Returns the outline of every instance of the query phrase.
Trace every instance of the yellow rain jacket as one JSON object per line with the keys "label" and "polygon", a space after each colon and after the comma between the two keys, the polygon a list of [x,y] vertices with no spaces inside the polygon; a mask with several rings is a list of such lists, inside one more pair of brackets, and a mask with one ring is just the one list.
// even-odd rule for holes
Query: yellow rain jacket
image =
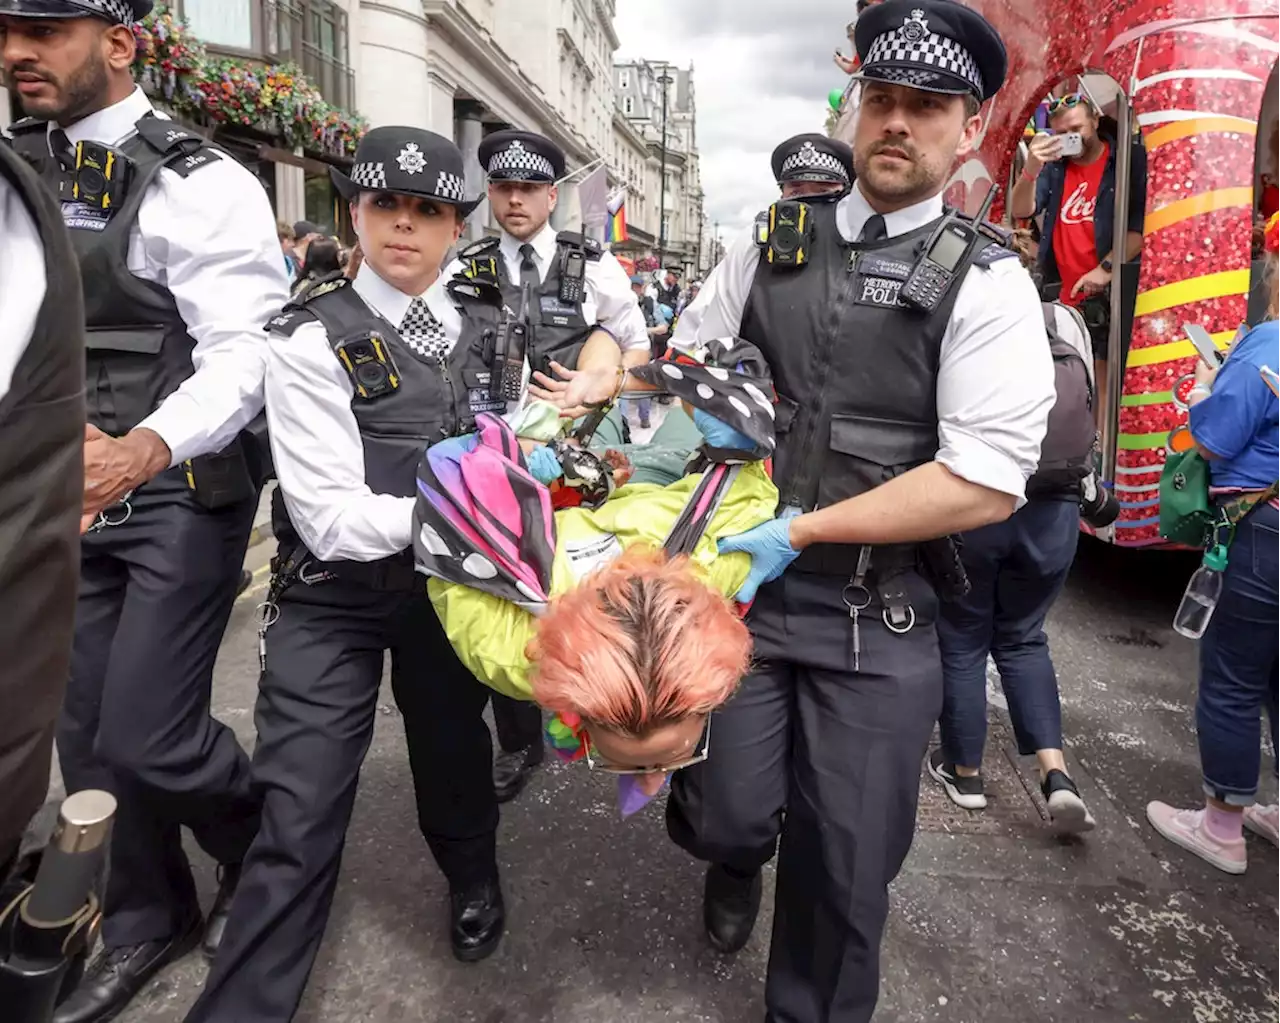
{"label": "yellow rain jacket", "polygon": [[[701,474],[691,474],[670,485],[634,484],[619,489],[600,509],[573,508],[556,511],[557,546],[552,571],[551,596],[565,592],[635,543],[660,548],[700,481]],[[428,582],[429,593],[450,641],[460,658],[479,680],[499,693],[521,700],[532,700],[526,648],[537,626],[537,616],[513,603],[469,587],[432,578]],[[718,539],[742,533],[775,517],[779,494],[760,462],[743,466],[690,557],[711,586],[731,597],[744,582],[751,566],[748,554],[717,555]]]}

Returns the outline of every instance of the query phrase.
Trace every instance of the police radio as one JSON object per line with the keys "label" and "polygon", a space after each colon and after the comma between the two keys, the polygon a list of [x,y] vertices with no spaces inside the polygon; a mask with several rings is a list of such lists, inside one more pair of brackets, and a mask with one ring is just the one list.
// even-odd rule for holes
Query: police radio
{"label": "police radio", "polygon": [[992,185],[972,222],[952,212],[948,213],[930,238],[921,256],[917,259],[899,293],[899,298],[902,303],[925,312],[932,312],[937,309],[959,277],[967,269],[973,249],[984,236],[978,226],[984,222],[997,193],[997,186]]}
{"label": "police radio", "polygon": [[495,353],[495,361],[490,374],[490,397],[497,400],[517,401],[521,396],[529,331],[528,312],[532,285],[524,285],[521,290],[521,302],[519,314],[513,317],[508,308]]}
{"label": "police radio", "polygon": [[75,165],[71,173],[72,198],[92,208],[104,210],[112,210],[120,205],[126,191],[131,164],[127,158],[101,143],[83,141],[76,144]]}
{"label": "police radio", "polygon": [[370,332],[340,341],[334,348],[335,353],[348,373],[357,396],[364,400],[372,400],[398,390],[401,384],[401,378],[384,338],[376,332]]}
{"label": "police radio", "polygon": [[559,298],[563,303],[579,304],[585,299],[585,283],[586,257],[584,250],[577,247],[566,247],[561,256],[560,265],[560,275]]}
{"label": "police radio", "polygon": [[809,210],[805,203],[791,200],[774,203],[768,211],[768,236],[766,256],[769,263],[775,266],[801,266],[808,262],[810,244],[813,237],[813,225]]}

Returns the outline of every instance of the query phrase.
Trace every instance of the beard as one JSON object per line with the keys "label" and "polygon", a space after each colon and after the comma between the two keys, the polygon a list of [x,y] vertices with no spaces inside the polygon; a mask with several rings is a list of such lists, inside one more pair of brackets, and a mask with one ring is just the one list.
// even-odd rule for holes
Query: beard
{"label": "beard", "polygon": [[[882,139],[876,140],[855,153],[855,168],[857,180],[864,193],[870,198],[890,203],[900,203],[906,200],[923,200],[940,191],[945,179],[945,173],[940,171],[926,155],[921,153],[907,140]],[[876,155],[888,149],[897,149],[907,158],[890,167],[881,162],[872,162]]]}
{"label": "beard", "polygon": [[23,110],[27,115],[65,125],[73,123],[101,108],[107,98],[109,86],[108,68],[100,52],[93,50],[87,60],[62,81],[37,67],[20,65],[14,67],[13,72],[28,72],[38,75],[54,87],[54,95],[48,99],[21,99]]}

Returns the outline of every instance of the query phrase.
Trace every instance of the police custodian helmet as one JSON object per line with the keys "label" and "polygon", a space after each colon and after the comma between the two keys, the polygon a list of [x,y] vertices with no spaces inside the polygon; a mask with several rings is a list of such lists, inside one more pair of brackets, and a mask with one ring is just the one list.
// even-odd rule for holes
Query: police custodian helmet
{"label": "police custodian helmet", "polygon": [[1003,84],[1007,70],[1007,56],[1004,44],[995,29],[976,11],[953,0],[885,0],[866,9],[858,18],[855,27],[855,43],[861,66],[858,76],[865,81],[878,81],[936,93],[959,95],[971,94],[981,102],[990,99]]}
{"label": "police custodian helmet", "polygon": [[360,142],[349,175],[334,167],[329,168],[333,183],[344,199],[353,203],[363,191],[389,192],[429,199],[455,206],[464,218],[479,204],[480,198],[467,199],[462,155],[454,143],[441,135],[422,129],[387,125],[369,131]]}
{"label": "police custodian helmet", "polygon": [[154,0],[0,0],[0,15],[46,19],[97,17],[112,23],[130,26],[151,12]]}

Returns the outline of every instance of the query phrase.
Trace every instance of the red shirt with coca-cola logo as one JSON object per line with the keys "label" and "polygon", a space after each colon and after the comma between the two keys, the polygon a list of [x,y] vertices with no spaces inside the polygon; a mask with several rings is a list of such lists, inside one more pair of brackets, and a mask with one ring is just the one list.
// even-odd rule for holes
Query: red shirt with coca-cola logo
{"label": "red shirt with coca-cola logo", "polygon": [[1078,280],[1100,264],[1095,241],[1094,217],[1100,186],[1106,169],[1110,151],[1109,144],[1104,143],[1102,155],[1087,165],[1072,161],[1066,167],[1063,197],[1053,235],[1053,253],[1062,283],[1060,302],[1076,306],[1086,297],[1083,292],[1073,297],[1071,293]]}

